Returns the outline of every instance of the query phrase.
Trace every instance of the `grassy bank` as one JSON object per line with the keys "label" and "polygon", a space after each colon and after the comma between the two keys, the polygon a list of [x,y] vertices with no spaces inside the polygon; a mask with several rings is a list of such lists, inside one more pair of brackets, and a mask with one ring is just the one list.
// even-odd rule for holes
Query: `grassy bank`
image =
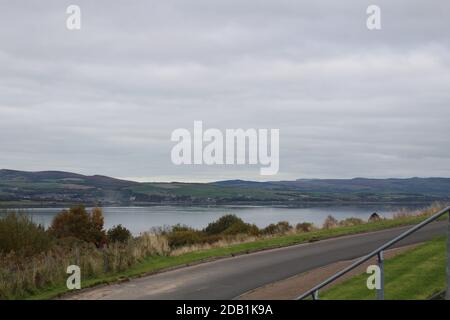
{"label": "grassy bank", "polygon": [[[394,219],[384,220],[346,227],[338,227],[330,229],[323,229],[315,231],[289,234],[281,236],[268,237],[249,242],[245,242],[226,246],[194,251],[176,255],[163,255],[149,256],[143,259],[139,262],[120,272],[101,274],[103,275],[84,278],[81,286],[85,288],[101,284],[122,281],[131,278],[160,271],[165,269],[177,267],[212,259],[238,254],[243,254],[260,250],[285,246],[330,238],[366,232],[374,231],[401,226],[415,224],[426,218],[426,216],[404,216]],[[68,291],[63,283],[60,286],[55,286],[37,290],[30,294],[21,298],[36,299],[46,299],[53,298]]]}
{"label": "grassy bank", "polygon": [[[405,252],[385,261],[385,299],[398,300],[410,299],[417,300],[428,299],[434,294],[445,289],[446,285],[446,238],[438,238]],[[366,283],[368,274],[361,274],[333,287],[321,294],[321,299],[358,300],[367,300],[376,298],[376,292],[367,288]]]}

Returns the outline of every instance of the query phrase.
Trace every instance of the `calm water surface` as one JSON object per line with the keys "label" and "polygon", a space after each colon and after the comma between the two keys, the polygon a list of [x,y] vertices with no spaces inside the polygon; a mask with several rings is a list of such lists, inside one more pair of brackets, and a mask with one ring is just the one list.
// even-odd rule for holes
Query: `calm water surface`
{"label": "calm water surface", "polygon": [[[141,207],[104,207],[105,227],[109,228],[114,225],[121,224],[129,229],[135,234],[146,231],[154,227],[167,226],[179,223],[196,228],[202,228],[211,222],[226,214],[235,214],[247,222],[253,223],[260,227],[264,227],[271,223],[282,221],[287,221],[294,225],[300,222],[311,222],[320,227],[327,215],[332,215],[339,220],[349,217],[357,217],[365,220],[375,211],[386,217],[390,217],[397,211],[406,206],[378,204],[377,205],[325,206],[299,207],[294,208],[259,206],[163,206]],[[52,219],[63,208],[33,208],[23,210],[33,217],[33,221],[47,226],[51,223]],[[414,206],[410,209],[418,208]]]}

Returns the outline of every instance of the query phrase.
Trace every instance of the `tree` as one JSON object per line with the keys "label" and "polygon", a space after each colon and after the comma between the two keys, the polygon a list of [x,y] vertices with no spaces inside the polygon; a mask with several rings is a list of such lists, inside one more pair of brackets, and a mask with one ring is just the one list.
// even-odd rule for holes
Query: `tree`
{"label": "tree", "polygon": [[49,229],[50,233],[59,238],[66,238],[73,237],[84,241],[93,243],[97,246],[100,246],[106,242],[106,235],[103,229],[103,216],[101,208],[94,208],[91,214],[87,212],[84,206],[78,206],[68,209],[70,210],[64,210],[55,216]]}
{"label": "tree", "polygon": [[93,208],[90,216],[91,224],[91,232],[90,232],[93,239],[97,246],[99,246],[102,244],[106,243],[106,235],[104,229],[103,231],[104,223],[104,219],[102,209],[98,208]]}
{"label": "tree", "polygon": [[97,207],[92,209],[91,220],[93,227],[94,228],[98,230],[102,230],[104,225],[104,219],[102,209],[101,209]]}

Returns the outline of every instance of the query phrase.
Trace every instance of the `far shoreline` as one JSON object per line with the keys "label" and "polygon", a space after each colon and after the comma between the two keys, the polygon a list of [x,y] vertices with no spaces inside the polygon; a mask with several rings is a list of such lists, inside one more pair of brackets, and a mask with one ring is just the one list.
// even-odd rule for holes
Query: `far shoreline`
{"label": "far shoreline", "polygon": [[[350,206],[358,206],[387,205],[411,207],[422,205],[426,206],[434,202],[448,202],[448,199],[431,199],[433,200],[403,201],[315,201],[293,202],[278,202],[274,201],[270,202],[263,201],[253,202],[241,202],[219,203],[196,203],[188,202],[184,203],[176,202],[153,203],[113,204],[89,203],[82,204],[88,208],[96,207],[107,208],[126,208],[165,207],[202,207],[206,208],[211,207],[261,207],[284,208],[299,208],[341,206],[343,207]],[[29,209],[38,208],[42,209],[49,208],[68,208],[81,205],[79,203],[57,203],[53,202],[47,203],[17,203],[9,204],[4,202],[0,202],[0,210],[5,209]]]}

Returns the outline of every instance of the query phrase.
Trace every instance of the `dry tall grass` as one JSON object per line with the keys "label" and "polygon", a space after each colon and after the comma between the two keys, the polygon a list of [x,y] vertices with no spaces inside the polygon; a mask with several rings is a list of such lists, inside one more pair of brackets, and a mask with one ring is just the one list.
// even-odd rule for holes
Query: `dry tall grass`
{"label": "dry tall grass", "polygon": [[434,202],[428,206],[423,208],[413,210],[408,208],[402,208],[393,214],[393,219],[398,219],[410,217],[415,216],[430,216],[435,213],[443,209],[447,206],[447,204],[440,202]]}
{"label": "dry tall grass", "polygon": [[78,265],[82,271],[82,280],[104,274],[123,271],[145,258],[150,256],[167,255],[170,251],[167,240],[164,236],[146,233],[124,244],[114,243],[104,248],[99,249],[95,245],[79,241],[71,247],[64,245],[55,245],[50,250],[29,257],[13,252],[6,254],[0,254],[0,299],[9,299],[26,296],[41,288],[64,284],[67,278],[66,269],[68,265]]}

